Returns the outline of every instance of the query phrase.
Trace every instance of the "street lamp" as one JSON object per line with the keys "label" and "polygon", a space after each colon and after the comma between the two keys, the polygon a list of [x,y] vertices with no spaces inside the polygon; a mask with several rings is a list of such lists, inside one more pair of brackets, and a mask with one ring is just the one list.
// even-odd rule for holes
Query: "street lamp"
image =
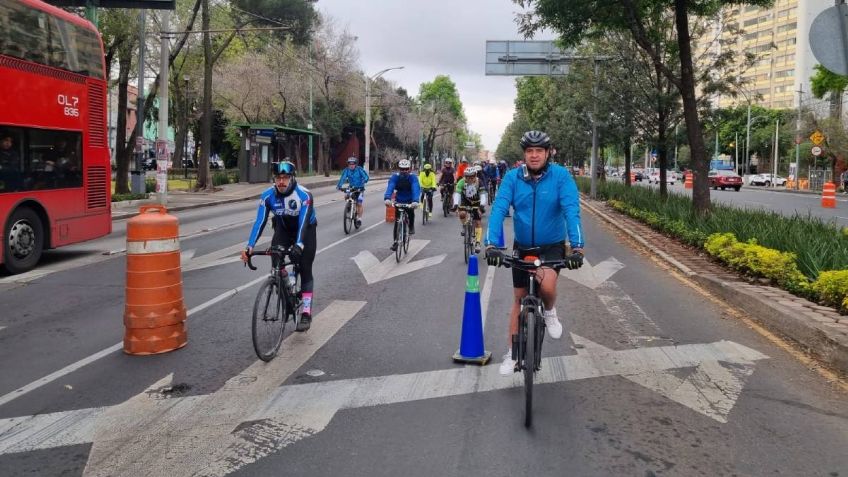
{"label": "street lamp", "polygon": [[403,69],[405,66],[398,66],[384,69],[369,78],[366,74],[365,85],[365,147],[364,168],[366,172],[369,172],[370,166],[370,136],[371,132],[370,123],[371,118],[370,105],[370,82],[375,80],[388,71]]}
{"label": "street lamp", "polygon": [[184,88],[185,101],[184,120],[184,154],[182,159],[184,168],[184,179],[187,179],[187,169],[188,147],[188,124],[189,108],[188,87],[189,79],[190,79],[188,75],[184,75],[183,78],[185,87]]}

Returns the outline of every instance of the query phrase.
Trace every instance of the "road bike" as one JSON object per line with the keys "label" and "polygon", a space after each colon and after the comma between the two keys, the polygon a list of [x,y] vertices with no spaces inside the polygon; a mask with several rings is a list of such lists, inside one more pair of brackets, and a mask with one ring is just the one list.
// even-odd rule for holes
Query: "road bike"
{"label": "road bike", "polygon": [[512,359],[516,361],[516,371],[523,372],[525,396],[525,426],[529,428],[532,424],[532,407],[534,374],[541,369],[542,344],[546,330],[544,319],[544,304],[538,293],[538,284],[535,274],[536,270],[543,267],[559,270],[563,268],[568,268],[568,261],[564,259],[558,260],[543,260],[531,254],[540,252],[538,248],[524,250],[530,254],[523,259],[507,256],[502,256],[502,266],[509,268],[513,267],[526,272],[530,275],[528,294],[521,300],[518,321],[518,333],[512,336]]}
{"label": "road bike", "polygon": [[409,229],[409,222],[408,209],[412,208],[411,204],[392,203],[396,210],[396,229],[397,231],[395,252],[396,260],[399,264],[403,255],[408,252],[410,238]]}
{"label": "road bike", "polygon": [[446,218],[450,215],[453,202],[453,192],[454,184],[447,184],[442,187],[442,191],[441,196],[443,213]]}
{"label": "road bike", "polygon": [[344,211],[343,222],[343,226],[345,234],[349,234],[354,227],[358,229],[360,224],[357,220],[356,214],[357,216],[356,208],[359,195],[365,189],[359,188],[349,188],[351,187],[342,189],[345,194],[345,199],[346,203]]}
{"label": "road bike", "polygon": [[433,193],[435,189],[429,188],[423,190],[421,198],[422,210],[422,225],[426,225],[430,218],[429,216],[431,212],[430,205],[432,201]]}
{"label": "road bike", "polygon": [[276,356],[283,341],[287,323],[293,322],[295,329],[299,328],[303,307],[298,266],[291,262],[290,249],[282,246],[273,246],[264,251],[255,251],[249,254],[247,265],[251,270],[258,270],[253,264],[251,258],[258,255],[272,256],[272,267],[268,279],[261,285],[255,300],[252,318],[252,334],[254,350],[260,359],[267,362]]}
{"label": "road bike", "polygon": [[488,184],[488,191],[489,203],[493,203],[497,190],[500,179],[490,178]]}
{"label": "road bike", "polygon": [[466,212],[466,217],[462,224],[463,245],[465,262],[467,264],[470,256],[476,253],[475,233],[472,214],[474,211],[479,209],[479,207],[467,206],[460,206],[456,208],[458,210]]}

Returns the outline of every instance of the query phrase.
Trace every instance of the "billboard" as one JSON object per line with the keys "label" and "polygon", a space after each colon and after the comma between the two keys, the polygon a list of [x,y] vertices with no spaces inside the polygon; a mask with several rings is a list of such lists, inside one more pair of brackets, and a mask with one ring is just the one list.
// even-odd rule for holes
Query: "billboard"
{"label": "billboard", "polygon": [[44,0],[48,3],[60,7],[85,7],[89,5],[100,8],[120,8],[143,9],[156,9],[175,10],[175,0]]}
{"label": "billboard", "polygon": [[569,65],[574,58],[573,52],[561,50],[553,41],[490,41],[486,41],[485,66],[485,74],[500,76],[559,76],[568,74]]}

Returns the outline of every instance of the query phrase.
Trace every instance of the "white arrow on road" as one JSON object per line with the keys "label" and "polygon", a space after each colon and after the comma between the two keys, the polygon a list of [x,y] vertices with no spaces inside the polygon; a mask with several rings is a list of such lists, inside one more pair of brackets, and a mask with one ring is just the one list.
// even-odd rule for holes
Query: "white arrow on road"
{"label": "white arrow on road", "polygon": [[406,256],[402,259],[400,263],[396,262],[395,256],[391,255],[381,262],[370,252],[363,250],[359,254],[352,258],[360,269],[369,285],[380,281],[398,276],[441,263],[445,258],[447,254],[443,254],[413,262],[410,261],[431,241],[427,240],[411,240],[409,246],[409,250]]}
{"label": "white arrow on road", "polygon": [[589,261],[585,259],[582,267],[576,270],[569,270],[563,269],[561,275],[566,278],[576,282],[591,289],[595,289],[611,277],[618,271],[625,267],[623,264],[613,257],[611,257],[593,267]]}
{"label": "white arrow on road", "polygon": [[[248,414],[239,398],[255,375],[246,372],[229,381],[222,390],[228,394],[168,399],[156,399],[144,393],[125,404],[109,408],[95,408],[0,420],[0,455],[91,442],[100,436],[110,439],[102,422],[122,423],[133,427],[111,430],[125,437],[102,443],[95,442],[87,471],[87,475],[225,475],[304,438],[322,431],[340,410],[470,394],[522,386],[522,376],[502,377],[495,366],[461,367],[427,372],[311,383],[278,387],[259,407],[251,401]],[[614,351],[573,334],[574,342],[586,346],[576,355],[545,358],[536,379],[538,383],[554,383],[612,376],[620,376],[653,390],[679,403],[720,422],[727,422],[727,417],[742,389],[744,377],[751,374],[754,362],[768,357],[755,350],[731,341],[633,349]],[[676,387],[661,376],[693,369],[695,378],[680,378]],[[130,411],[144,415],[122,416],[115,409],[123,407],[124,412]],[[98,467],[96,473],[92,465],[96,458]]]}

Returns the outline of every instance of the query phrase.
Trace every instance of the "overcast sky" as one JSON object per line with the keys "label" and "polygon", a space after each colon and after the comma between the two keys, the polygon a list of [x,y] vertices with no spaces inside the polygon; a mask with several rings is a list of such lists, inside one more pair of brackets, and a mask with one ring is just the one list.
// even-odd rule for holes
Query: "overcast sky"
{"label": "overcast sky", "polygon": [[[385,68],[404,65],[402,70],[389,71],[384,77],[407,89],[411,96],[417,96],[421,82],[431,81],[439,74],[447,74],[456,83],[471,130],[481,134],[484,146],[493,151],[497,148],[502,133],[513,116],[515,94],[514,77],[484,76],[484,53],[486,40],[521,40],[514,19],[519,7],[509,0],[318,0],[317,7],[333,17],[340,27],[346,26],[357,38],[361,64],[367,74],[372,75]],[[552,39],[551,35],[537,35],[536,39]]]}

